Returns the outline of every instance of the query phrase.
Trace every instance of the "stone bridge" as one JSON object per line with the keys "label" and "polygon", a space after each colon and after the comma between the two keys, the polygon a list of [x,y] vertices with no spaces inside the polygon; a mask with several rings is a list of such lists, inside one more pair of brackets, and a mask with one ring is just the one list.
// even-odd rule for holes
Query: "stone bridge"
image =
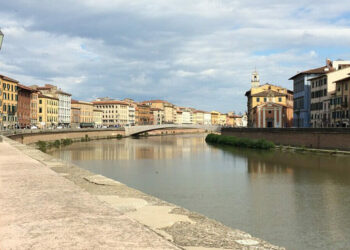
{"label": "stone bridge", "polygon": [[125,135],[127,136],[136,135],[150,131],[156,130],[167,129],[201,129],[209,131],[220,131],[221,128],[219,126],[205,125],[199,125],[191,124],[187,125],[179,124],[164,124],[160,125],[147,125],[137,126],[125,127]]}

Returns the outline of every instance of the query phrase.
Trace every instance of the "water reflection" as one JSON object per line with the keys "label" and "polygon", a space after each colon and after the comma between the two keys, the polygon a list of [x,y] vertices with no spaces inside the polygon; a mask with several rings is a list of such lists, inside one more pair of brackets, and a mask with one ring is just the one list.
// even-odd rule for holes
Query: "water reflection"
{"label": "water reflection", "polygon": [[184,136],[170,136],[133,139],[92,141],[87,143],[77,143],[53,152],[54,156],[73,162],[91,171],[108,176],[145,192],[216,219],[232,227],[241,229],[276,244],[288,247],[290,249],[346,249],[350,245],[350,241],[347,236],[350,232],[350,164],[349,157],[339,157],[301,153],[271,152],[208,146],[201,135],[188,135]]}

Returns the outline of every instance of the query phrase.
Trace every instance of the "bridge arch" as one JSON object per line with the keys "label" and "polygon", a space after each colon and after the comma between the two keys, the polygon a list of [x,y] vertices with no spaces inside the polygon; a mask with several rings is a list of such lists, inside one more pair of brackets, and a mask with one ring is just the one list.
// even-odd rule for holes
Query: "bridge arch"
{"label": "bridge arch", "polygon": [[163,124],[159,125],[141,125],[137,126],[125,127],[125,135],[128,136],[136,135],[151,131],[165,129],[173,129],[177,128],[184,129],[202,129],[210,131],[219,131],[220,127],[219,126],[205,125],[201,125],[191,124],[187,125],[175,124]]}

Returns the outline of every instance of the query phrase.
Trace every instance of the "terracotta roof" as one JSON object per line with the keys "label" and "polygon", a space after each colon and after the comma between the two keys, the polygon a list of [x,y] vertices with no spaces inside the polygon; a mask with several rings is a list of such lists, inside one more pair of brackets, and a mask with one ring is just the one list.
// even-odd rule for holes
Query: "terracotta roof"
{"label": "terracotta roof", "polygon": [[147,101],[143,101],[142,103],[169,103],[169,102],[162,100],[151,100]]}
{"label": "terracotta roof", "polygon": [[72,104],[81,104],[92,105],[94,104],[90,102],[80,101],[73,99],[71,101]]}
{"label": "terracotta roof", "polygon": [[16,83],[18,83],[20,82],[16,80],[6,76],[2,75],[0,75],[0,78],[4,80],[9,81]]}
{"label": "terracotta roof", "polygon": [[326,68],[328,68],[327,66],[323,66],[323,67],[316,68],[300,72],[293,76],[294,77],[289,78],[289,80],[293,80],[296,76],[298,76],[302,74],[324,74],[326,72],[331,72],[335,70],[333,68],[329,68],[329,71],[325,71]]}
{"label": "terracotta roof", "polygon": [[151,108],[152,111],[164,111],[162,109],[158,108]]}
{"label": "terracotta roof", "polygon": [[20,84],[18,84],[18,88],[21,89],[26,90],[31,92],[35,92],[37,91],[27,86]]}
{"label": "terracotta roof", "polygon": [[60,100],[57,98],[53,97],[44,95],[40,93],[38,96],[40,98],[44,98],[56,100]]}
{"label": "terracotta roof", "polygon": [[57,90],[56,93],[65,95],[72,96],[72,95],[68,93],[61,90]]}
{"label": "terracotta roof", "polygon": [[270,90],[267,90],[251,95],[253,97],[262,97],[269,96],[270,93],[271,95],[272,96],[285,96],[288,94],[286,93],[281,93],[276,91]]}
{"label": "terracotta roof", "polygon": [[110,100],[106,101],[95,101],[91,102],[95,105],[112,104],[129,105],[127,102],[125,102],[117,100]]}

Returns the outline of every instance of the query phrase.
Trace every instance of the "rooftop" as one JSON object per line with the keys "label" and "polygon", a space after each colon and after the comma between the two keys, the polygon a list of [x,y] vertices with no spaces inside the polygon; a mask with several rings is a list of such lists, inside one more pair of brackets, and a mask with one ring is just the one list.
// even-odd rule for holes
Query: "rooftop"
{"label": "rooftop", "polygon": [[16,83],[18,83],[20,82],[16,80],[6,76],[2,75],[0,75],[0,78],[4,80]]}

